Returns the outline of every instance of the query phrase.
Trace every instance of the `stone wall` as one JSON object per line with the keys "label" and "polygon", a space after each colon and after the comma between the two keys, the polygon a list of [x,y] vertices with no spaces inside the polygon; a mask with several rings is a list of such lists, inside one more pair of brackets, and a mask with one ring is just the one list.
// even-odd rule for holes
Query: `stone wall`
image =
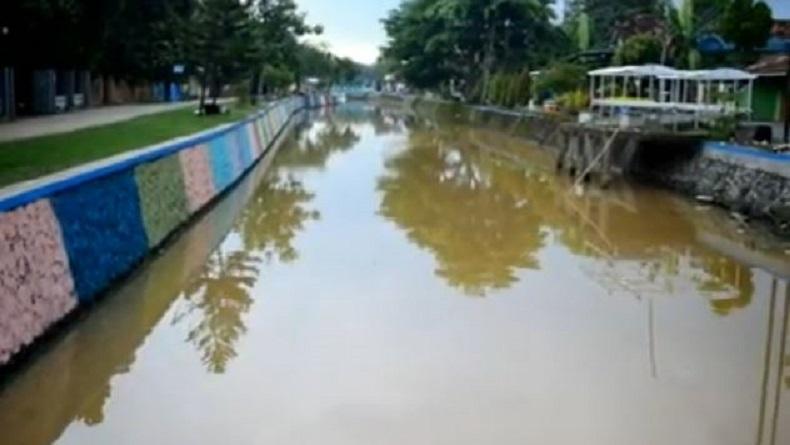
{"label": "stone wall", "polygon": [[54,325],[80,306],[91,303],[112,285],[125,276],[198,212],[241,179],[278,138],[294,113],[309,103],[304,97],[281,100],[244,121],[140,151],[90,165],[72,174],[61,174],[0,197],[0,366],[5,364]]}
{"label": "stone wall", "polygon": [[[780,236],[790,237],[790,154],[775,154],[753,148],[712,141],[703,142],[690,138],[663,136],[655,139],[642,138],[634,151],[624,150],[616,156],[615,164],[630,180],[644,181],[682,193],[690,197],[723,207],[744,217],[764,221]],[[498,130],[542,146],[561,157],[563,117],[539,113],[526,113],[494,107],[472,106],[437,100],[418,99],[411,97],[385,96],[381,99],[384,103],[402,105],[419,116],[435,118],[441,116],[468,124]]]}
{"label": "stone wall", "polygon": [[633,171],[636,176],[700,200],[716,204],[745,217],[767,221],[778,234],[790,237],[790,154],[775,154],[747,147],[715,142],[706,142],[696,150],[672,153],[671,148],[665,149],[663,157],[657,147],[651,147],[651,151],[658,154],[649,155],[646,150],[636,157]]}

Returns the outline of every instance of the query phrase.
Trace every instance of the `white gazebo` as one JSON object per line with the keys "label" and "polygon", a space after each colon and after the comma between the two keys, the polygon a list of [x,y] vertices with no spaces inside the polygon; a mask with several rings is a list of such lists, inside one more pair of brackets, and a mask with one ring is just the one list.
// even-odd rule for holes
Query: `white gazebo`
{"label": "white gazebo", "polygon": [[744,71],[728,68],[705,70],[679,70],[660,65],[609,67],[589,72],[591,109],[601,113],[617,111],[624,112],[647,113],[663,115],[670,114],[676,117],[671,121],[685,120],[681,116],[691,116],[696,126],[701,118],[708,118],[731,114],[751,114],[753,83],[756,76]]}

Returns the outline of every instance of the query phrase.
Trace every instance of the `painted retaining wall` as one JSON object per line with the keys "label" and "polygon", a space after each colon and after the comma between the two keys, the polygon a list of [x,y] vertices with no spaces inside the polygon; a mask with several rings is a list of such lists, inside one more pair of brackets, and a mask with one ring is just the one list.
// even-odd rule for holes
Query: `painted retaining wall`
{"label": "painted retaining wall", "polygon": [[96,163],[73,174],[53,176],[25,189],[0,197],[0,366],[6,364],[18,353],[78,307],[92,302],[118,280],[131,272],[140,262],[194,215],[238,181],[262,156],[278,137],[296,111],[321,100],[310,96],[285,99],[271,105],[246,120],[113,159]]}

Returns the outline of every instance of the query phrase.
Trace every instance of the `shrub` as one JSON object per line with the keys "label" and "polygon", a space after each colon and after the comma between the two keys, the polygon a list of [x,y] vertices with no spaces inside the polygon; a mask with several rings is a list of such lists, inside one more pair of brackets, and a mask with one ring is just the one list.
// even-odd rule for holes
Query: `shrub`
{"label": "shrub", "polygon": [[534,95],[540,98],[559,96],[563,94],[583,89],[586,83],[587,70],[584,66],[570,63],[558,63],[547,70],[540,75],[534,86]]}
{"label": "shrub", "polygon": [[583,110],[588,109],[590,101],[589,94],[584,90],[580,89],[575,91],[569,92],[562,95],[557,98],[557,103],[562,110],[573,114],[577,114]]}
{"label": "shrub", "polygon": [[481,87],[482,91],[481,98],[483,102],[494,105],[512,108],[512,107],[523,106],[529,102],[530,96],[530,83],[529,70],[525,70],[519,73],[511,73],[499,72],[492,75],[486,87]]}
{"label": "shrub", "polygon": [[737,116],[729,114],[717,118],[713,121],[709,129],[709,137],[714,140],[727,141],[734,137],[739,123]]}

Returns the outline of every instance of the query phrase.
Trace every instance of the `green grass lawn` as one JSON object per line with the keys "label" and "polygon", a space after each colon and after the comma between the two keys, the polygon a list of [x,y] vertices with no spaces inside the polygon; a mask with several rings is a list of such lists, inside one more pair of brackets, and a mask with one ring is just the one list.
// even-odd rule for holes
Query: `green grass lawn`
{"label": "green grass lawn", "polygon": [[144,116],[122,122],[79,130],[72,132],[0,143],[0,187],[21,181],[35,178],[85,163],[168,140],[176,137],[190,134],[242,119],[252,112],[254,108],[247,106],[231,105],[231,113],[215,116],[195,116],[192,107]]}

